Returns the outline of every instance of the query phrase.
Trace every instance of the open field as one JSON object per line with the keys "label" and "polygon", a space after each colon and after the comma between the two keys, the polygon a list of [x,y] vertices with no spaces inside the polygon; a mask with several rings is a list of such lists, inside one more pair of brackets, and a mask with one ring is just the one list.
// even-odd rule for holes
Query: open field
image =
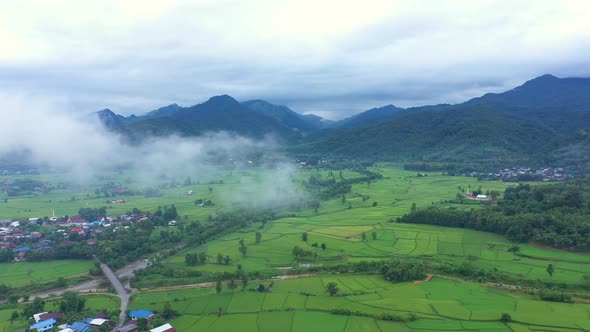
{"label": "open field", "polygon": [[61,277],[67,277],[79,274],[86,274],[93,265],[93,261],[77,260],[61,260],[59,261],[37,262],[28,262],[4,263],[0,264],[0,283],[12,287],[18,287],[25,286],[32,283],[37,283],[55,280]]}
{"label": "open field", "polygon": [[[467,188],[503,191],[507,185],[500,182],[479,182],[473,178],[447,176],[432,172],[425,177],[417,177],[416,173],[385,166],[374,169],[384,175],[385,179],[353,185],[351,194],[322,202],[316,214],[312,209],[286,212],[284,217],[265,223],[255,223],[239,231],[217,237],[200,246],[192,246],[163,261],[164,266],[177,270],[192,270],[210,272],[235,272],[239,264],[248,272],[263,272],[267,274],[281,274],[284,268],[298,268],[300,263],[328,266],[349,262],[388,260],[397,257],[419,257],[426,260],[459,264],[466,262],[479,269],[500,271],[516,278],[581,285],[586,283],[590,274],[590,255],[551,250],[522,243],[517,254],[507,251],[515,244],[496,234],[437,226],[394,223],[395,219],[410,211],[413,203],[419,208],[434,206],[462,209],[478,208],[479,203],[455,204],[447,202]],[[161,282],[166,285],[168,277],[154,275],[139,284],[143,291],[134,295],[130,309],[146,308],[159,311],[167,301],[183,315],[172,322],[179,331],[207,330],[212,331],[242,330],[247,331],[577,331],[589,328],[590,305],[543,302],[532,296],[489,289],[477,284],[436,277],[430,282],[415,285],[410,283],[390,284],[379,275],[330,275],[277,281],[272,293],[224,290],[220,295],[210,288],[192,288],[166,291],[144,291]],[[94,189],[100,182],[91,183],[83,192],[56,191],[44,196],[9,198],[8,203],[0,203],[0,213],[6,213],[6,217],[48,216],[54,208],[57,214],[75,214],[80,207],[108,206],[109,216],[127,212],[134,207],[144,210],[154,210],[159,206],[174,203],[180,216],[179,226],[192,221],[208,222],[206,217],[232,208],[227,199],[229,191],[236,197],[256,197],[242,185],[248,182],[244,177],[257,178],[256,172],[245,175],[220,172],[210,178],[222,183],[163,188],[161,197],[122,196],[126,204],[104,204],[105,198],[95,198]],[[60,268],[60,262],[44,262],[31,269],[27,263],[0,265],[0,277],[15,286],[87,272],[92,262],[81,262]],[[333,309],[345,309],[371,316],[387,313],[406,318],[416,314],[417,321],[389,322],[370,317],[334,315],[328,312]],[[208,264],[188,268],[184,261],[186,252],[203,252],[208,254]],[[335,281],[344,296],[330,297],[325,293],[325,284]],[[291,250],[296,246],[309,250],[316,256],[295,260]],[[296,182],[304,181],[312,174],[328,177],[328,171],[305,170],[297,175]],[[194,204],[196,198],[212,199],[216,205],[212,207],[199,207]],[[215,263],[218,254],[231,256],[229,265]],[[500,322],[500,315],[508,312],[514,321],[508,323]],[[242,239],[248,249],[245,257],[237,250]],[[118,306],[100,298],[94,306]],[[556,270],[551,277],[545,269],[550,262]],[[109,181],[125,181],[125,175],[114,175]],[[358,173],[343,171],[343,178],[356,177]],[[256,232],[261,232],[261,241],[256,244]],[[188,189],[195,191],[193,196],[185,195]],[[300,235],[305,232],[308,238],[305,243]],[[139,185],[133,182],[129,187],[139,189]],[[221,307],[225,313],[222,317],[217,315]]]}
{"label": "open field", "polygon": [[[570,304],[539,301],[532,296],[489,289],[476,284],[435,277],[429,282],[417,284],[409,283],[391,283],[376,275],[331,275],[275,281],[272,293],[261,293],[250,291],[235,291],[225,290],[218,294],[212,288],[196,288],[162,292],[158,291],[136,294],[130,307],[161,310],[164,303],[169,302],[182,316],[172,323],[181,331],[199,330],[216,331],[239,329],[245,331],[393,331],[424,331],[428,330],[447,331],[509,331],[519,329],[523,331],[560,331],[564,330],[579,331],[590,328],[590,306],[582,304]],[[378,315],[386,313],[408,318],[413,312],[418,320],[394,323],[358,315]],[[336,282],[343,296],[330,297],[325,290],[327,282]],[[357,313],[351,316],[334,315],[328,312],[333,309],[345,309]],[[509,325],[499,321],[502,313],[509,313],[513,320]],[[220,309],[224,311],[224,316],[217,316]]]}
{"label": "open field", "polygon": [[[256,227],[223,236],[197,248],[189,249],[188,252],[206,251],[210,258],[210,264],[187,268],[184,263],[184,252],[168,259],[164,264],[175,269],[185,268],[213,272],[235,271],[237,264],[241,264],[247,271],[275,271],[279,267],[297,266],[291,251],[296,246],[312,250],[318,257],[309,259],[307,263],[326,265],[367,260],[382,260],[398,256],[418,256],[459,263],[468,261],[476,267],[488,270],[494,268],[519,278],[581,284],[585,282],[584,277],[590,275],[590,255],[553,251],[521,243],[522,252],[516,254],[508,251],[513,244],[501,235],[464,229],[425,225],[401,224],[388,222],[410,211],[413,202],[420,208],[430,205],[453,206],[460,208],[471,208],[475,206],[444,203],[456,196],[459,186],[466,188],[470,185],[474,188],[480,185],[473,178],[453,177],[431,174],[426,177],[416,177],[415,173],[391,169],[382,169],[385,179],[373,182],[354,185],[350,196],[344,204],[339,198],[322,203],[318,215],[308,210],[296,212],[294,217],[281,218]],[[484,190],[503,190],[504,184],[497,182],[480,182]],[[218,253],[231,256],[230,266],[214,264]],[[245,258],[239,253],[238,248],[240,239],[244,240],[249,250]],[[556,272],[551,276],[546,273],[547,263],[553,263]],[[262,236],[261,243],[254,243],[257,230]],[[303,232],[308,234],[308,242],[300,240]],[[327,249],[323,251],[319,246],[326,243]],[[361,196],[371,196],[363,202]],[[366,240],[362,240],[363,232]],[[376,207],[372,202],[378,202]]]}

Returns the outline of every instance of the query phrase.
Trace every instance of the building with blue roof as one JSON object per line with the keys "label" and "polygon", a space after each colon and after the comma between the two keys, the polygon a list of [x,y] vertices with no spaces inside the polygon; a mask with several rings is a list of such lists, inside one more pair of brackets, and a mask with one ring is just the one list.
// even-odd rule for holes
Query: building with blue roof
{"label": "building with blue roof", "polygon": [[14,249],[13,248],[13,252],[24,252],[29,251],[32,249],[29,247],[23,247]]}
{"label": "building with blue roof", "polygon": [[57,322],[55,319],[51,318],[46,320],[40,321],[34,324],[30,325],[30,329],[35,331],[40,332],[50,331],[54,326]]}
{"label": "building with blue roof", "polygon": [[81,322],[73,322],[69,327],[69,328],[78,332],[86,332],[90,331],[90,327],[88,324]]}
{"label": "building with blue roof", "polygon": [[151,311],[147,310],[140,309],[142,310],[132,310],[129,315],[133,321],[141,318],[149,319],[155,314]]}

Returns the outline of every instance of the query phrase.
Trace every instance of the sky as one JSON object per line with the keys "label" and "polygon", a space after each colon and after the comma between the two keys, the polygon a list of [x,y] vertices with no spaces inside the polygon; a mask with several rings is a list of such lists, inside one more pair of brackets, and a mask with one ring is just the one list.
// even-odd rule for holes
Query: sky
{"label": "sky", "polygon": [[35,1],[0,1],[0,96],[18,96],[19,100],[51,100],[74,112],[87,113],[106,108],[125,115],[140,114],[173,103],[188,106],[203,102],[213,95],[228,94],[239,100],[260,99],[287,106],[301,113],[312,113],[335,120],[375,107],[391,104],[402,107],[461,102],[488,92],[501,92],[519,85],[529,79],[548,73],[561,77],[590,77],[590,0],[475,1],[315,0],[263,0],[241,1],[219,0],[177,1],[167,0]]}

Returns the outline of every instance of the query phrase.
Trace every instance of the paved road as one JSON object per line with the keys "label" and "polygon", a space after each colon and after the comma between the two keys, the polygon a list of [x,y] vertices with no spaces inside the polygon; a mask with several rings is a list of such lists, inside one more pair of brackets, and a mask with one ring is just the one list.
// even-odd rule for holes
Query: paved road
{"label": "paved road", "polygon": [[[100,284],[104,281],[104,277],[99,277],[79,284],[73,285],[69,287],[61,289],[56,289],[43,292],[39,293],[31,294],[30,297],[32,299],[36,297],[43,298],[47,298],[53,296],[57,296],[63,294],[64,292],[71,291],[79,293],[94,293],[102,291]],[[142,269],[147,266],[147,260],[143,259],[129,264],[120,269],[115,271],[115,274],[120,278],[127,278],[128,280],[134,275],[134,271]],[[128,282],[127,282],[126,286],[129,287]],[[2,302],[0,300],[0,305]]]}
{"label": "paved road", "polygon": [[117,293],[121,300],[121,304],[120,309],[121,313],[120,314],[118,327],[122,326],[125,321],[126,317],[126,312],[130,297],[125,288],[119,279],[107,264],[101,263],[100,266],[104,274],[108,279],[115,289]]}

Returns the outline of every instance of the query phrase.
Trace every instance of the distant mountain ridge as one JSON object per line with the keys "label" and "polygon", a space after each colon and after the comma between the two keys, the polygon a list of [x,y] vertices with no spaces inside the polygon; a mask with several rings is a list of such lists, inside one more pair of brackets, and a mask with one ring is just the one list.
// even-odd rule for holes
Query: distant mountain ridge
{"label": "distant mountain ridge", "polygon": [[272,134],[288,146],[288,150],[294,153],[332,157],[379,160],[464,162],[478,160],[555,161],[579,161],[580,167],[590,168],[590,157],[584,157],[583,151],[590,151],[588,135],[590,131],[590,78],[560,78],[550,75],[542,75],[504,93],[489,93],[456,105],[430,105],[405,109],[390,105],[374,108],[337,122],[331,122],[314,115],[302,115],[283,105],[275,105],[263,100],[250,100],[241,103],[228,95],[216,96],[203,103],[189,107],[183,107],[173,104],[140,116],[123,117],[107,109],[97,112],[102,123],[109,129],[119,130],[134,139],[175,133],[184,136],[195,136],[211,131],[227,131],[250,137],[260,138]]}
{"label": "distant mountain ridge", "polygon": [[323,126],[322,118],[315,116],[311,117],[302,115],[291,110],[285,106],[272,104],[262,100],[254,100],[241,103],[227,95],[213,96],[203,103],[188,107],[182,107],[176,104],[172,104],[147,113],[140,116],[133,115],[128,117],[116,114],[108,109],[96,112],[101,123],[108,129],[120,131],[133,140],[139,140],[143,137],[176,134],[186,136],[198,136],[207,132],[228,131],[248,137],[261,138],[267,135],[273,135],[286,142],[293,142],[299,140],[308,133],[318,130]]}
{"label": "distant mountain ridge", "polygon": [[435,105],[396,110],[382,118],[376,123],[365,126],[337,126],[317,133],[301,144],[289,148],[293,153],[316,155],[327,157],[343,157],[361,159],[402,161],[406,162],[493,163],[529,162],[574,165],[580,169],[590,170],[590,147],[590,78],[559,78],[549,75],[544,75],[503,93],[489,94],[455,105]]}

